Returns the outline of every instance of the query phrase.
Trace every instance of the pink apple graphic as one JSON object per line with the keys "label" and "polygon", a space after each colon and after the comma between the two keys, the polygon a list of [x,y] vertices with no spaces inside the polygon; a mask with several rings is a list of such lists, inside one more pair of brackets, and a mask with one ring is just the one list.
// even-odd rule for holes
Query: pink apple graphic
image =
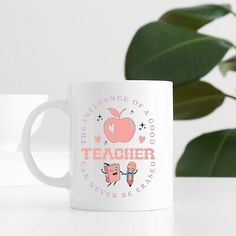
{"label": "pink apple graphic", "polygon": [[105,135],[110,142],[114,143],[121,142],[126,143],[130,141],[133,137],[136,129],[134,121],[131,118],[127,117],[121,118],[122,113],[127,109],[124,109],[120,112],[113,108],[108,108],[108,111],[115,117],[108,118],[104,123],[104,131]]}

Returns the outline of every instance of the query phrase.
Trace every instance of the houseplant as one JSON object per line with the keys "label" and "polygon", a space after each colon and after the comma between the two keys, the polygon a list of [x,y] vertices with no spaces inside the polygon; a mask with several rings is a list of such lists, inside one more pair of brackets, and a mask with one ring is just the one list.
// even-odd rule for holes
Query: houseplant
{"label": "houseplant", "polygon": [[[165,13],[156,21],[146,24],[139,29],[134,36],[130,44],[126,55],[125,66],[125,73],[126,79],[131,80],[147,79],[148,80],[169,80],[173,81],[174,87],[174,116],[175,120],[187,120],[196,119],[208,115],[220,106],[226,98],[235,99],[236,98],[223,92],[216,88],[211,84],[201,81],[201,78],[211,71],[215,66],[219,66],[222,75],[226,75],[229,70],[236,71],[236,56],[225,60],[224,59],[225,54],[231,49],[235,49],[235,45],[231,42],[225,39],[199,33],[199,29],[217,19],[230,14],[236,15],[232,10],[230,5],[226,4],[222,5],[215,5],[211,4],[187,8],[174,9]],[[236,176],[236,129],[227,129],[204,134],[189,142],[176,167],[176,176]]]}

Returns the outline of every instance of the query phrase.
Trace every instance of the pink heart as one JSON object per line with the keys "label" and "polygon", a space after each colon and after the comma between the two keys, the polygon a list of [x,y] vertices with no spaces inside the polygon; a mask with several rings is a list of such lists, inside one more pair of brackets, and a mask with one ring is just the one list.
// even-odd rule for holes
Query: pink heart
{"label": "pink heart", "polygon": [[113,133],[114,133],[115,125],[114,124],[110,124],[109,127],[110,132]]}
{"label": "pink heart", "polygon": [[139,142],[142,143],[145,141],[145,137],[143,136],[139,136]]}
{"label": "pink heart", "polygon": [[95,136],[94,139],[96,143],[100,143],[101,139],[102,138],[98,135],[99,136]]}

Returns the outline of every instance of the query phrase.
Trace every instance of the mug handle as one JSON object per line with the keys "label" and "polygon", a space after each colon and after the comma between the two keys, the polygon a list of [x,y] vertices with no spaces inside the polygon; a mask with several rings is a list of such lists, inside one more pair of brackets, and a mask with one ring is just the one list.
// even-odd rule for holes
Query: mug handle
{"label": "mug handle", "polygon": [[69,188],[70,186],[71,178],[69,174],[68,172],[65,176],[58,178],[53,178],[48,176],[41,172],[39,168],[37,166],[32,156],[31,151],[30,143],[31,131],[33,124],[35,120],[41,113],[50,108],[56,108],[61,110],[68,114],[68,102],[65,100],[59,100],[57,101],[52,101],[44,103],[40,105],[31,112],[24,125],[22,136],[22,145],[24,158],[27,165],[32,174],[39,180],[44,183],[50,185],[58,187]]}

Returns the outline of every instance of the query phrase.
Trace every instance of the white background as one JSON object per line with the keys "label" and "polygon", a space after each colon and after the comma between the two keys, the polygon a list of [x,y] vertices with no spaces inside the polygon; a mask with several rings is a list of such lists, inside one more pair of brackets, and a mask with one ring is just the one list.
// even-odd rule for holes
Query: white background
{"label": "white background", "polygon": [[[203,3],[231,3],[236,11],[236,2],[232,0],[225,1],[173,0],[150,0],[146,1],[130,0],[109,1],[105,0],[96,1],[68,0],[43,0],[39,1],[23,0],[0,0],[0,94],[20,94],[49,95],[49,99],[67,98],[67,85],[68,81],[93,80],[124,80],[124,60],[126,51],[130,41],[136,30],[144,24],[157,19],[166,11],[172,8],[196,5]],[[231,127],[236,127],[235,117],[236,101],[227,99],[219,109],[207,117],[193,121],[175,122],[175,161],[179,158],[187,142],[194,137],[204,132]],[[34,135],[33,140],[34,151],[66,151],[68,140],[68,121],[65,115],[51,110],[44,118],[40,127]],[[1,103],[0,109],[1,117],[5,114],[4,109],[17,107],[15,115],[13,111],[11,119],[0,118],[1,127],[5,127],[0,136],[2,151],[13,152],[20,149],[20,133],[23,121],[29,112],[29,104],[23,102],[20,97],[11,102]],[[236,18],[232,16],[227,16],[204,28],[201,32],[207,32],[236,42]],[[236,96],[236,74],[230,73],[226,78],[222,78],[219,72],[217,68],[204,78],[228,93]],[[7,130],[12,128],[12,122],[19,123],[12,138],[13,146],[5,148],[4,138],[7,134]],[[45,97],[39,97],[34,104],[30,103],[30,110],[36,105],[43,101]],[[232,50],[228,56],[233,54]]]}

